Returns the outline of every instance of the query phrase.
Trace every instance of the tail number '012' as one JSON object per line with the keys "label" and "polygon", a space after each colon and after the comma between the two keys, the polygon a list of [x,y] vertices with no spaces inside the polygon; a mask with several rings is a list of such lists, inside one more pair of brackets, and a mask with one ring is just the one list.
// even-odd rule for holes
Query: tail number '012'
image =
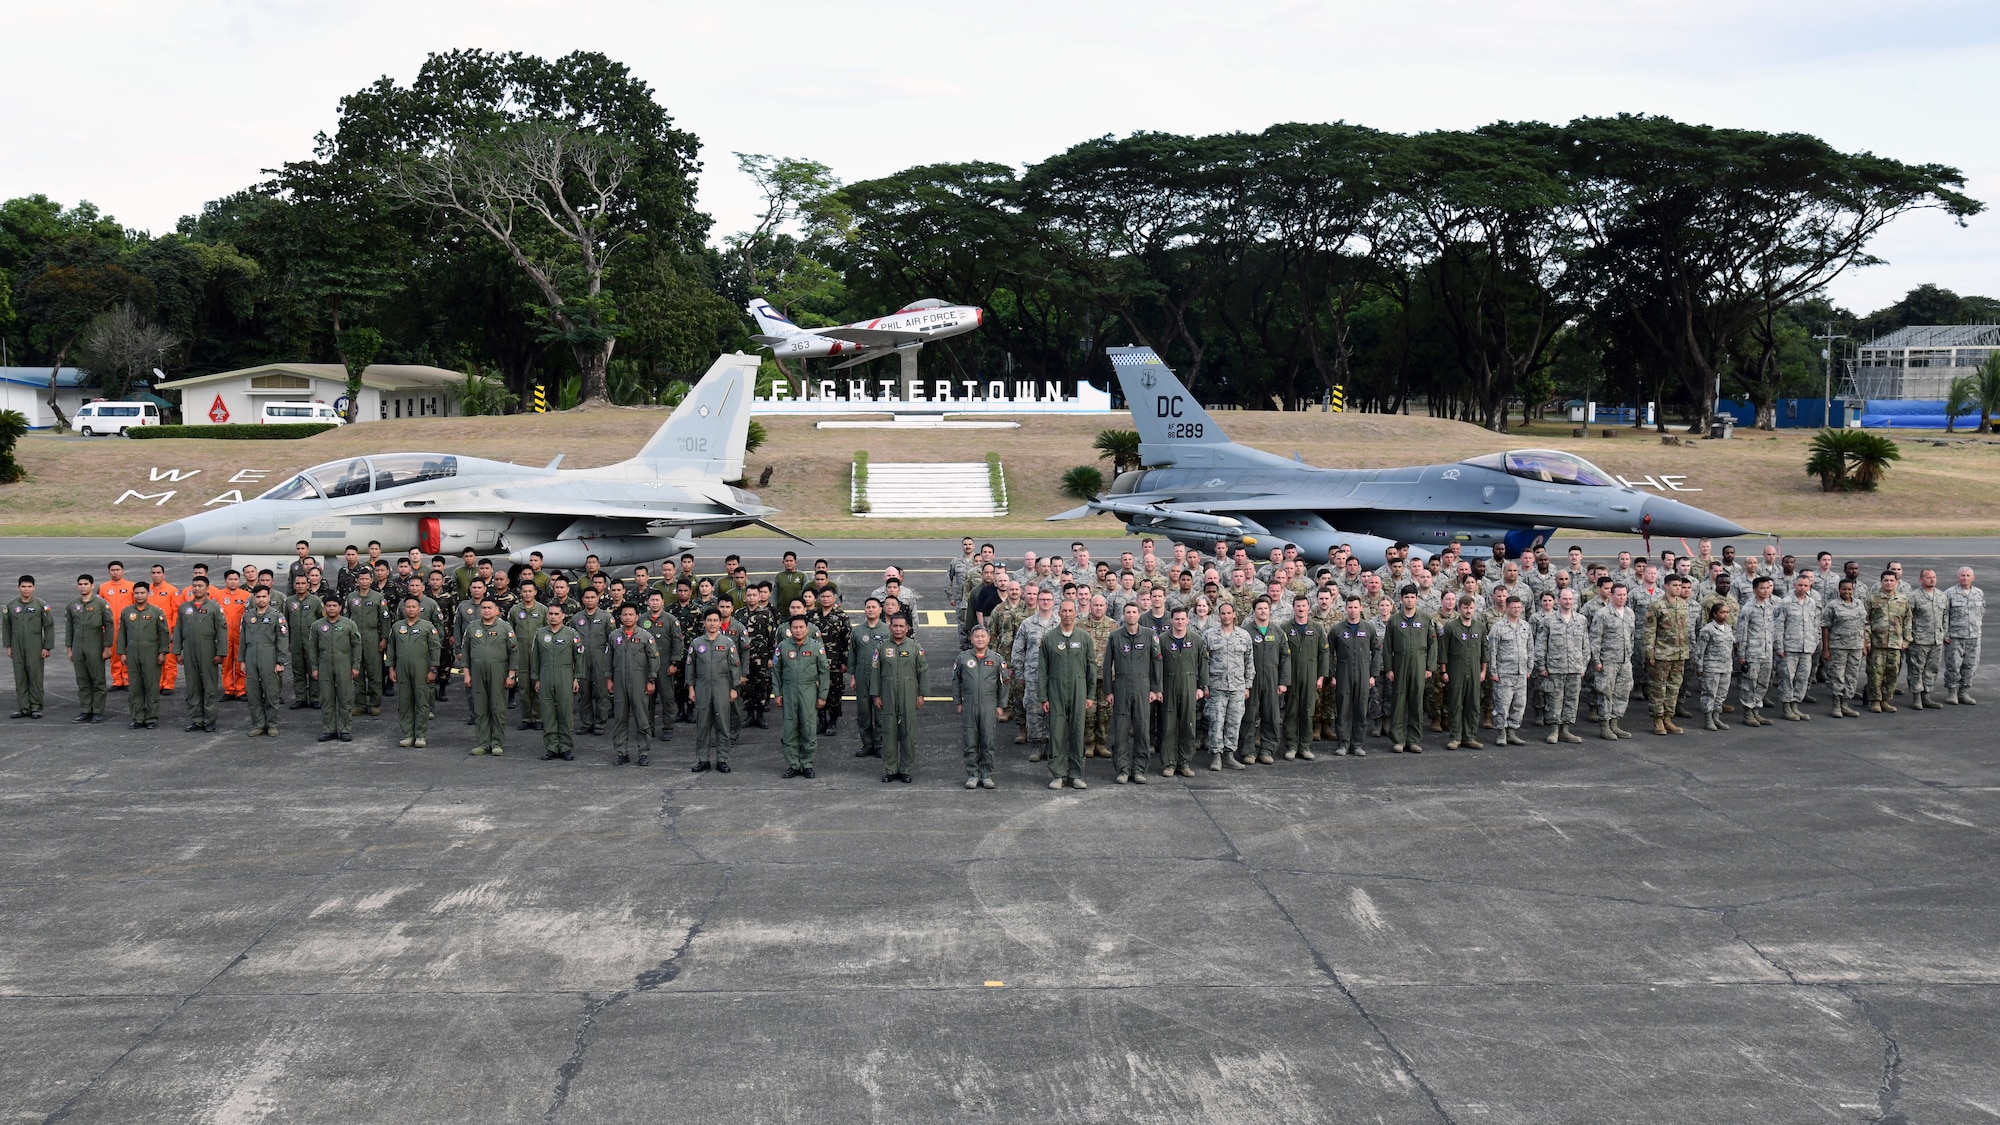
{"label": "tail number '012'", "polygon": [[1199,422],[1186,422],[1168,424],[1168,437],[1172,439],[1200,439],[1203,435],[1203,424]]}
{"label": "tail number '012'", "polygon": [[676,444],[678,449],[683,452],[708,452],[708,441],[706,437],[694,436],[696,437],[676,437]]}

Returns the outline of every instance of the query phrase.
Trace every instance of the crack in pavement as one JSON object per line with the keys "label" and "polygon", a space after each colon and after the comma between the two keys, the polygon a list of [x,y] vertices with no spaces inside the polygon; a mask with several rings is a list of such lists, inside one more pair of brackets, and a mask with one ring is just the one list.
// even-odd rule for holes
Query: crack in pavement
{"label": "crack in pavement", "polygon": [[348,870],[370,847],[373,840],[390,829],[435,790],[437,783],[433,781],[379,827],[370,839],[353,848],[342,861],[322,876],[311,886],[300,891],[293,906],[275,917],[261,930],[225,965],[197,988],[183,997],[155,1025],[144,1032],[129,1046],[44,1119],[44,1125],[55,1125],[67,1119],[77,1106],[131,1055],[152,1041],[186,1008],[201,997],[226,974],[245,961],[270,933],[297,914],[300,905],[321,888]]}
{"label": "crack in pavement", "polygon": [[574,1038],[570,1055],[557,1069],[557,1081],[543,1119],[547,1125],[553,1125],[564,1108],[575,1080],[582,1072],[592,1031],[600,1014],[608,1008],[634,995],[654,991],[678,978],[681,971],[681,962],[704,929],[709,916],[727,889],[730,881],[730,868],[725,864],[714,893],[680,943],[668,957],[653,967],[638,974],[632,987],[613,992],[600,998],[588,999]]}
{"label": "crack in pavement", "polygon": [[1190,793],[1193,803],[1209,822],[1230,851],[1236,863],[1242,867],[1308,952],[1317,972],[1326,978],[1370,1028],[1395,1061],[1396,1065],[1424,1095],[1437,1117],[1447,1125],[1457,1125],[1456,1120],[1443,1104],[1438,1094],[1417,1070],[1411,1058],[1361,1001],[1355,992],[1333,967],[1264,878],[1262,872],[1250,864],[1226,829],[1216,820],[1199,793]]}
{"label": "crack in pavement", "polygon": [[1886,1013],[1865,998],[1850,984],[1841,984],[1833,989],[1860,1007],[1870,1026],[1883,1041],[1883,1058],[1882,1077],[1877,1096],[1879,1114],[1874,1120],[1880,1125],[1907,1125],[1907,1117],[1897,1109],[1902,1087],[1900,1074],[1902,1059],[1899,1043],[1894,1034],[1892,1022]]}

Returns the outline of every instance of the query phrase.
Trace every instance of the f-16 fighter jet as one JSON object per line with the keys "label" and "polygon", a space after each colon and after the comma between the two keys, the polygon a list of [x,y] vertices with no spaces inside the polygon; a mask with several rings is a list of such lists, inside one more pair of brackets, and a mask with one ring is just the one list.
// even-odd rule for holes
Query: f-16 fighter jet
{"label": "f-16 fighter jet", "polygon": [[741,479],[758,357],[739,353],[720,357],[645,446],[631,459],[595,469],[560,471],[561,456],[540,468],[441,453],[403,453],[352,457],[308,468],[257,498],[157,526],[129,540],[133,547],[156,551],[210,554],[284,554],[303,538],[321,555],[353,542],[379,540],[388,553],[418,547],[427,554],[506,551],[518,563],[538,551],[551,568],[579,568],[592,553],[607,567],[649,561],[690,548],[695,537],[753,524],[789,535],[765,520],[777,511],[727,482]]}
{"label": "f-16 fighter jet", "polygon": [[925,343],[965,333],[981,326],[984,312],[979,307],[950,305],[929,297],[913,303],[888,316],[827,328],[801,329],[763,299],[752,299],[747,308],[758,330],[751,340],[770,349],[776,359],[848,358],[834,366],[838,370],[894,354],[902,357],[905,377],[914,377],[917,353]]}
{"label": "f-16 fighter jet", "polygon": [[1502,542],[1517,557],[1563,528],[1654,536],[1718,538],[1751,534],[1735,523],[1674,500],[1637,491],[1575,454],[1553,450],[1513,450],[1450,463],[1367,470],[1322,469],[1233,443],[1149,347],[1107,349],[1140,435],[1141,470],[1120,474],[1107,494],[1050,519],[1071,519],[1108,511],[1126,524],[1128,533],[1161,535],[1194,546],[1230,539],[1263,549],[1297,544],[1302,557],[1321,558],[1337,543],[1349,543],[1367,566],[1381,565],[1385,548],[1404,541],[1425,555],[1447,543],[1489,548]]}

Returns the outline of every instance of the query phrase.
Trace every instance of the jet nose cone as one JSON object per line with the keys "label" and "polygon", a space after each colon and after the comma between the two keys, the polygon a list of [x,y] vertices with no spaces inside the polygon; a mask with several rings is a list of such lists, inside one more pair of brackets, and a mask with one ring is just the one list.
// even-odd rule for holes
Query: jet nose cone
{"label": "jet nose cone", "polygon": [[1642,514],[1650,521],[1644,525],[1651,535],[1691,538],[1727,538],[1752,534],[1748,530],[1726,519],[1677,501],[1657,497],[1647,498]]}
{"label": "jet nose cone", "polygon": [[128,540],[128,545],[137,549],[171,553],[178,553],[184,550],[187,537],[182,521],[174,521],[145,531]]}

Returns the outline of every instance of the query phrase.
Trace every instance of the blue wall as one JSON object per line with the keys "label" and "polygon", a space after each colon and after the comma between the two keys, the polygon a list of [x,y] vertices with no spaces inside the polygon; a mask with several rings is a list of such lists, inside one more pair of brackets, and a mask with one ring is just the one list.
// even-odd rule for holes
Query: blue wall
{"label": "blue wall", "polygon": [[[1824,418],[1822,397],[1778,399],[1776,403],[1776,423],[1779,429],[1800,428],[1821,428]],[[1739,427],[1748,428],[1755,425],[1755,407],[1749,404],[1723,398],[1718,405],[1718,412],[1733,415]],[[1832,402],[1832,418],[1837,426],[1844,406],[1844,400],[1836,397]]]}

